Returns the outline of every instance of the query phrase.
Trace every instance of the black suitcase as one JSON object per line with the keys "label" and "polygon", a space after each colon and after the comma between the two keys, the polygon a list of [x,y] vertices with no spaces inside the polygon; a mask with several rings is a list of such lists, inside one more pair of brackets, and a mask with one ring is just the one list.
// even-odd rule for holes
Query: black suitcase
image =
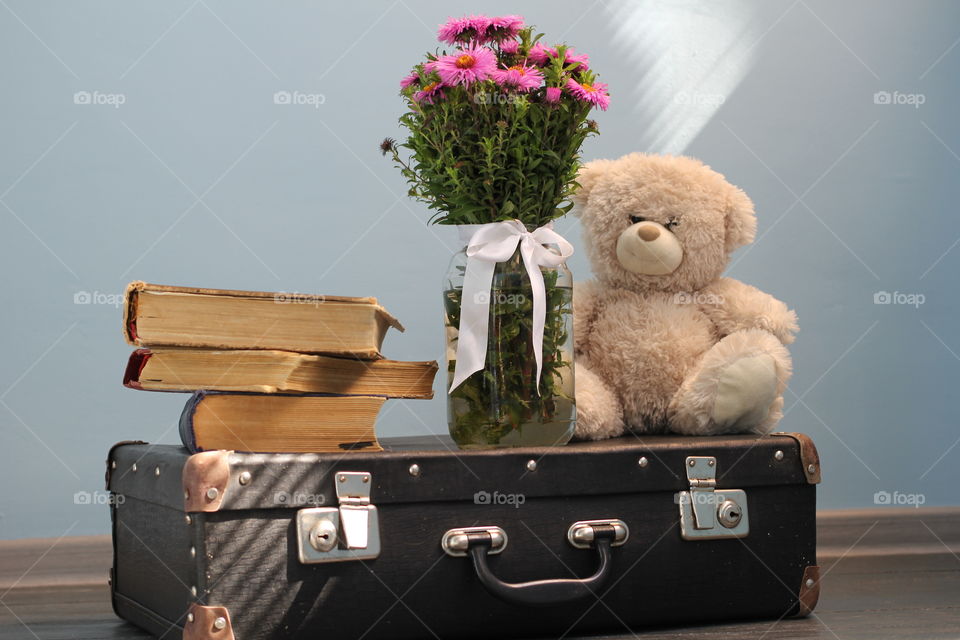
{"label": "black suitcase", "polygon": [[650,626],[807,615],[816,605],[819,587],[815,553],[815,488],[821,468],[811,439],[796,433],[763,437],[632,437],[555,447],[461,452],[441,438],[386,440],[386,452],[330,454],[251,454],[213,451],[190,455],[181,447],[121,442],[109,454],[107,480],[112,499],[114,559],[111,581],[114,608],[119,616],[162,638],[257,640],[271,638],[462,638],[559,637],[601,632],[622,633]]}

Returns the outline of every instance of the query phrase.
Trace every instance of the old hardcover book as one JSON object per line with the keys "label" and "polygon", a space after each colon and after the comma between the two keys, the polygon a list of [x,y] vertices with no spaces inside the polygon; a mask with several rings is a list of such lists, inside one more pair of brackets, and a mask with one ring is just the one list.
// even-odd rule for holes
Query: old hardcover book
{"label": "old hardcover book", "polygon": [[131,354],[122,383],[131,388],[155,391],[190,391],[203,390],[269,393],[322,393],[348,395],[379,395],[398,398],[433,398],[432,386],[438,367],[437,362],[405,362],[386,359],[370,360],[305,354],[274,350],[222,350],[160,347],[155,349],[138,349]]}
{"label": "old hardcover book", "polygon": [[179,424],[182,443],[191,452],[218,450],[279,453],[323,453],[359,450],[381,451],[375,432],[375,419],[386,398],[379,396],[290,395],[226,393],[199,391],[192,396],[184,408]]}
{"label": "old hardcover book", "polygon": [[126,290],[124,308],[124,334],[128,343],[140,346],[176,346],[230,349],[275,349],[311,353],[320,353],[378,359],[384,336],[390,326],[403,331],[402,325],[372,298],[357,298],[167,286],[136,281],[129,284]]}

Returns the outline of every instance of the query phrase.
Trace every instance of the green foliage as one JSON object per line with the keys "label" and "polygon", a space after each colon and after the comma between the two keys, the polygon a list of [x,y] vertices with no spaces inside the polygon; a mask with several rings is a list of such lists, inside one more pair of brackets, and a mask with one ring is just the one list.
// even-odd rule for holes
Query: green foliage
{"label": "green foliage", "polygon": [[[490,297],[489,325],[485,368],[469,377],[450,393],[450,431],[455,441],[462,445],[498,445],[510,434],[530,424],[554,426],[560,434],[570,425],[574,400],[564,389],[564,376],[572,376],[572,342],[569,330],[572,316],[572,290],[558,284],[559,272],[555,269],[543,269],[546,297],[546,317],[544,330],[542,371],[538,390],[532,332],[532,290],[518,251],[508,262],[498,264]],[[462,288],[454,288],[443,292],[447,325],[455,329],[459,328]],[[452,376],[456,360],[450,359],[448,374]]]}
{"label": "green foliage", "polygon": [[580,147],[587,135],[596,130],[593,123],[586,120],[588,105],[568,101],[557,105],[529,102],[525,96],[517,96],[503,104],[493,100],[464,104],[460,101],[445,101],[433,106],[429,112],[414,111],[404,114],[400,120],[412,133],[402,146],[412,151],[409,165],[402,163],[395,148],[393,153],[410,185],[410,195],[423,201],[437,213],[430,221],[443,224],[477,224],[516,219],[528,225],[538,227],[565,214],[572,205],[568,200],[576,186]]}

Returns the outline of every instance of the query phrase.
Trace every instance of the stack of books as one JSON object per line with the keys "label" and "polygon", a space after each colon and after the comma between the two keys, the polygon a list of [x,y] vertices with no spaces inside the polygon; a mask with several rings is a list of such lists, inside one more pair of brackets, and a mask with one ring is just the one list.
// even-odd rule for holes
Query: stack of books
{"label": "stack of books", "polygon": [[373,299],[179,287],[132,282],[125,291],[123,328],[127,342],[138,347],[129,358],[122,384],[132,389],[192,393],[181,415],[180,432],[183,443],[191,452],[220,449],[256,452],[327,452],[380,449],[375,432],[376,416],[387,398],[431,398],[433,381],[438,368],[437,362],[404,362],[385,359],[380,352],[384,336],[391,327],[403,332],[401,324]]}

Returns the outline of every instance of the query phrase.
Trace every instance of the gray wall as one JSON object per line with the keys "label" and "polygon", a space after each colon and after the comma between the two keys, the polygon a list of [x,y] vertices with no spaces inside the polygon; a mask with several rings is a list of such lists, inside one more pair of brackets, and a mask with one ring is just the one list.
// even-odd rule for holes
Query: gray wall
{"label": "gray wall", "polygon": [[[958,199],[958,95],[960,5],[948,2],[591,2],[477,2],[233,3],[221,1],[56,3],[6,0],[0,8],[0,83],[0,267],[5,310],[2,316],[0,538],[107,532],[107,508],[75,504],[75,493],[101,490],[102,462],[111,443],[130,438],[172,443],[183,396],[133,392],[119,386],[126,355],[115,300],[127,281],[376,296],[409,326],[407,333],[390,335],[384,351],[398,359],[441,358],[439,287],[454,242],[449,229],[426,227],[427,209],[405,198],[402,179],[376,149],[384,135],[399,136],[397,81],[433,42],[433,27],[451,14],[521,12],[549,35],[586,51],[615,95],[610,111],[596,115],[603,133],[584,147],[585,158],[614,157],[633,150],[682,151],[703,158],[754,197],[759,215],[759,241],[737,255],[729,273],[789,301],[801,317],[802,333],[793,348],[796,368],[782,428],[812,434],[824,459],[823,507],[872,507],[875,491],[921,494],[927,505],[955,504],[957,441],[955,385],[960,366],[955,275],[960,265]],[[390,402],[380,424],[383,436],[445,431],[443,393],[432,401]],[[277,105],[272,98],[278,90],[324,95],[323,105]],[[873,304],[878,291],[923,295],[923,305]],[[915,94],[923,105],[875,103],[880,91]],[[76,92],[95,92],[93,103],[121,94],[124,104],[74,104]],[[582,253],[570,265],[580,279],[590,275]],[[558,226],[577,242],[579,226],[571,219]],[[85,305],[80,291],[98,295]]]}

